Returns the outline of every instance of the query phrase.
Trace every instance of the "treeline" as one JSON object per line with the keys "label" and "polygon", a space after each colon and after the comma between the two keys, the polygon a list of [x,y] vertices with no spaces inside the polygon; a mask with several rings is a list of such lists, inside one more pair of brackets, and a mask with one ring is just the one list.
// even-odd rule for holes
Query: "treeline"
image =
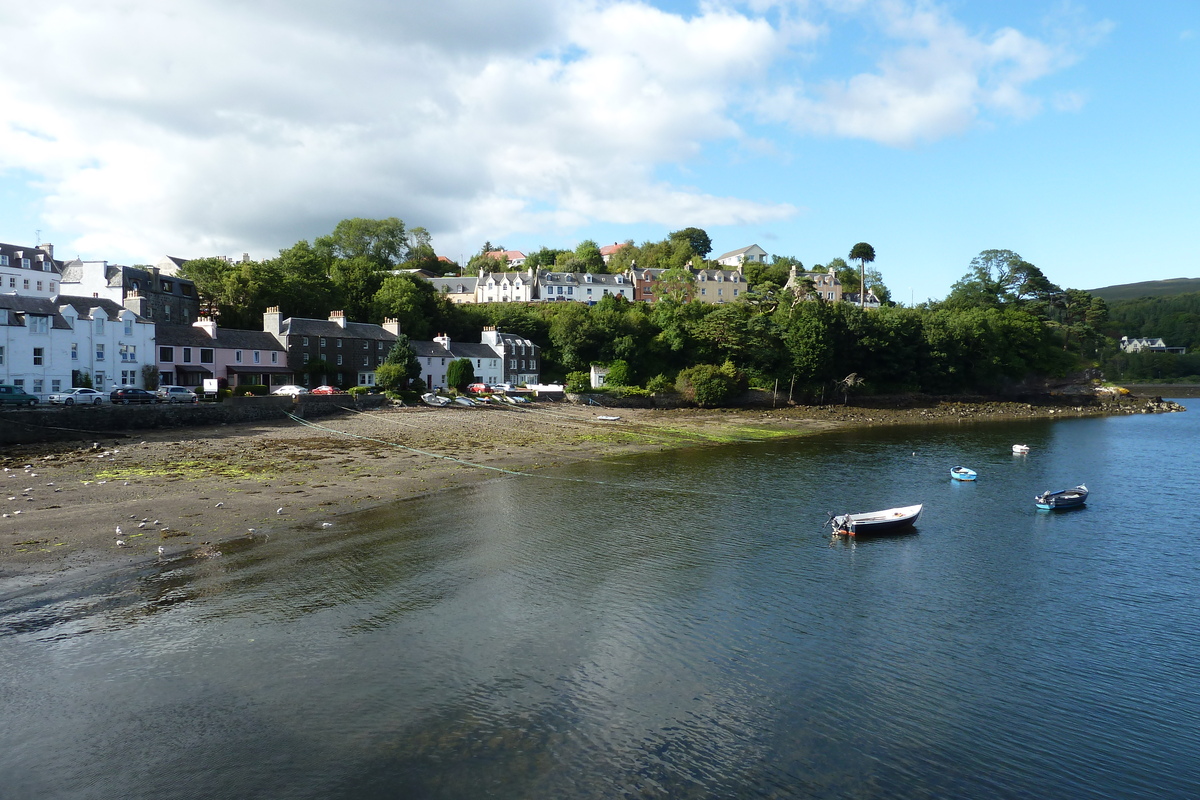
{"label": "treeline", "polygon": [[1136,299],[1111,302],[1106,332],[1118,341],[1122,335],[1132,338],[1161,337],[1168,346],[1185,347],[1190,351],[1200,348],[1200,291],[1171,296],[1145,297]]}
{"label": "treeline", "polygon": [[[1060,289],[1012,251],[983,251],[946,301],[911,309],[889,305],[873,310],[801,296],[781,288],[795,259],[778,257],[746,271],[752,287],[735,303],[719,305],[685,301],[681,296],[649,304],[608,296],[592,307],[581,303],[452,304],[426,280],[392,271],[437,263],[427,232],[406,228],[401,220],[345,220],[329,235],[282,250],[278,258],[254,263],[209,259],[188,262],[183,268],[226,327],[259,329],[264,308],[278,305],[285,316],[325,318],[331,310],[343,309],[350,320],[376,322],[396,317],[408,338],[427,341],[441,332],[458,341],[477,341],[485,325],[525,336],[543,348],[543,379],[562,380],[595,364],[614,366],[618,382],[637,387],[664,388],[694,377],[698,368],[717,370],[733,384],[790,387],[797,399],[818,400],[851,391],[872,393],[994,391],[1034,375],[1064,374],[1095,354],[1106,308],[1085,292]],[[691,264],[711,247],[700,229],[684,229],[660,242],[622,249],[660,264]],[[858,269],[839,259],[829,263],[837,272],[883,286],[877,271],[865,268],[875,254],[862,242],[851,251]],[[575,250],[562,264],[582,255]]]}

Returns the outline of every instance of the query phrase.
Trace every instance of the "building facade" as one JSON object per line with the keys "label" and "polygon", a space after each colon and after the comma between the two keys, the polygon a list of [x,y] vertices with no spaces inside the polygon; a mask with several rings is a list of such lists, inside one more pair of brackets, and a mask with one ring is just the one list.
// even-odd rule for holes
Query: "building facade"
{"label": "building facade", "polygon": [[220,328],[210,319],[204,318],[189,326],[164,326],[158,330],[156,345],[157,366],[160,384],[202,387],[205,379],[217,379],[219,388],[251,385],[281,386],[293,382],[293,375],[288,363],[288,352],[279,340],[267,332]]}
{"label": "building facade", "polygon": [[161,325],[190,325],[199,318],[200,302],[194,282],[174,274],[164,274],[159,267],[132,267],[110,264],[106,261],[84,261],[77,259],[62,263],[61,292],[77,296],[107,299],[129,308],[140,317]]}
{"label": "building facade", "polygon": [[51,298],[60,293],[61,263],[53,259],[53,244],[43,244],[36,247],[26,247],[0,243],[0,293],[13,293],[30,297]]}
{"label": "building facade", "polygon": [[354,386],[375,386],[375,371],[390,351],[400,333],[398,320],[386,319],[383,325],[349,322],[342,311],[333,311],[328,320],[297,318],[283,319],[278,307],[272,307],[264,315],[264,331],[280,342],[288,352],[287,365],[299,384],[304,386],[331,385],[345,389]]}

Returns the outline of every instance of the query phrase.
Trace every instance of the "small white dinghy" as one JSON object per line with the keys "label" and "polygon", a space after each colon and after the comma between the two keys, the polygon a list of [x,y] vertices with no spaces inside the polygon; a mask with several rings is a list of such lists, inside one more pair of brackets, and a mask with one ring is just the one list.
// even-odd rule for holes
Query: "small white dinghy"
{"label": "small white dinghy", "polygon": [[1014,444],[1012,447],[1012,452],[1015,454],[1026,454],[1030,452],[1029,446],[1025,444]]}

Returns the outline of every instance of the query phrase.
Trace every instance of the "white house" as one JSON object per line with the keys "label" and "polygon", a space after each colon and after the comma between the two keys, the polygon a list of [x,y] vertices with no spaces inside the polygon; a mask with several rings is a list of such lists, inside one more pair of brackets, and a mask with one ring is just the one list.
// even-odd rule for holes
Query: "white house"
{"label": "white house", "polygon": [[113,301],[99,298],[60,296],[54,300],[60,314],[73,331],[69,357],[72,382],[85,373],[89,375],[94,388],[107,391],[120,386],[146,387],[141,371],[144,364],[155,365],[155,324]]}
{"label": "white house", "polygon": [[430,342],[410,342],[421,368],[420,380],[429,389],[442,389],[447,387],[447,367],[451,361],[464,358],[471,360],[476,381],[493,385],[504,383],[522,385],[538,383],[540,373],[540,348],[532,342],[518,335],[499,332],[493,327],[484,328],[480,344],[452,342],[447,335],[439,335]]}
{"label": "white house", "polygon": [[500,302],[527,302],[533,299],[537,284],[532,268],[527,272],[484,272],[479,275],[476,284],[476,303]]}
{"label": "white house", "polygon": [[0,383],[12,384],[44,401],[47,394],[71,387],[71,345],[74,339],[74,332],[50,298],[28,297],[5,293],[0,295]]}
{"label": "white house", "polygon": [[751,262],[766,263],[767,252],[756,244],[752,245],[728,252],[715,259],[720,264],[730,267],[737,267],[747,262]]}
{"label": "white house", "polygon": [[0,243],[0,293],[16,293],[24,296],[50,298],[59,293],[59,284],[61,280],[61,262],[54,261],[52,244],[44,244],[34,248]]}
{"label": "white house", "polygon": [[1150,352],[1162,352],[1182,354],[1186,352],[1186,347],[1169,347],[1161,337],[1145,337],[1133,338],[1126,336],[1121,336],[1120,347],[1123,352],[1131,353]]}
{"label": "white house", "polygon": [[607,295],[621,296],[630,301],[634,300],[634,284],[628,275],[620,274],[542,272],[537,277],[537,299],[548,302],[572,300],[594,304]]}

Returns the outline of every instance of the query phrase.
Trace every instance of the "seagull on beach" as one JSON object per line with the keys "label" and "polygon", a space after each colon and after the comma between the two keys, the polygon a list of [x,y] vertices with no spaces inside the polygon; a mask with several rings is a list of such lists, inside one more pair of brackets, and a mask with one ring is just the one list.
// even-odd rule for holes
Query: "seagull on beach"
{"label": "seagull on beach", "polygon": [[224,503],[222,502],[218,502],[215,506],[216,508],[220,508],[224,506]]}
{"label": "seagull on beach", "polygon": [[122,534],[122,530],[120,526],[116,526],[115,530],[115,534],[119,536],[120,535]]}
{"label": "seagull on beach", "polygon": [[124,540],[117,539],[116,544],[119,547],[124,547],[126,544]]}
{"label": "seagull on beach", "polygon": [[165,553],[165,547],[160,545],[157,549],[158,554],[159,558],[162,558]]}
{"label": "seagull on beach", "polygon": [[329,522],[323,522],[321,525],[322,528],[329,528],[333,527],[333,523]]}
{"label": "seagull on beach", "polygon": [[281,507],[276,510],[277,515],[278,514],[282,514],[284,510],[283,507]]}

